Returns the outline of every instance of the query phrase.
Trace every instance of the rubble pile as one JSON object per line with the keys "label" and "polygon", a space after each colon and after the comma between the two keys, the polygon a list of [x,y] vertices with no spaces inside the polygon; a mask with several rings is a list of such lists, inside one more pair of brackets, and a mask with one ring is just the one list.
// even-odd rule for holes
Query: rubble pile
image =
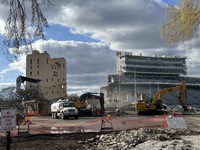
{"label": "rubble pile", "polygon": [[[161,149],[167,149],[175,147],[175,146],[180,148],[181,149],[191,149],[200,148],[199,146],[198,148],[198,140],[200,140],[200,137],[194,135],[194,139],[196,139],[196,145],[194,144],[195,140],[194,141],[191,135],[192,134],[199,135],[200,132],[196,131],[192,131],[188,129],[174,129],[166,128],[168,129],[154,128],[139,128],[141,129],[128,131],[114,132],[107,134],[98,135],[94,138],[88,139],[85,141],[79,141],[84,145],[84,149],[88,149],[91,150],[95,149],[100,150],[105,149],[103,150],[121,149],[119,150],[142,149]],[[190,139],[192,140],[187,140]]]}

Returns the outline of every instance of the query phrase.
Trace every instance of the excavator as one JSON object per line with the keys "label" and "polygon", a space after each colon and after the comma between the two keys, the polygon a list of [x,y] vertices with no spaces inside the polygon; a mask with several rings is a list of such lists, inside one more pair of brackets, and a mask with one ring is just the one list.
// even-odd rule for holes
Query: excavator
{"label": "excavator", "polygon": [[97,116],[104,115],[105,111],[104,104],[104,95],[103,93],[97,94],[99,93],[94,93],[89,92],[82,94],[76,102],[75,100],[75,105],[78,110],[80,116]]}
{"label": "excavator", "polygon": [[25,81],[28,82],[35,83],[39,83],[42,81],[39,79],[35,79],[27,77],[22,76],[18,76],[18,78],[16,80],[16,90],[18,93],[21,89],[21,84],[25,82]]}
{"label": "excavator", "polygon": [[180,85],[177,85],[173,87],[169,88],[163,89],[157,92],[154,96],[154,98],[149,101],[143,101],[141,100],[137,102],[135,106],[138,113],[138,115],[164,115],[162,114],[167,113],[167,106],[161,103],[163,102],[160,100],[161,96],[163,96],[170,93],[174,91],[180,91],[178,98],[179,102],[181,105],[185,113],[186,111],[187,113],[188,109],[186,103],[186,99],[185,101],[186,95],[186,85],[183,81]]}

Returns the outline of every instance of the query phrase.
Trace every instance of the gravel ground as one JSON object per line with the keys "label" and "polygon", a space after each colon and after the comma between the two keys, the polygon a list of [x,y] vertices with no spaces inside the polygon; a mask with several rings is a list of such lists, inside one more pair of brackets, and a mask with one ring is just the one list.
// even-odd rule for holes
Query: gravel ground
{"label": "gravel ground", "polygon": [[[141,128],[137,130],[114,132],[87,133],[78,133],[59,135],[35,135],[19,137],[12,138],[11,150],[76,150],[81,149],[96,150],[127,150],[131,149],[136,150],[145,150],[149,149],[158,150],[172,150],[170,149],[177,150],[195,150],[200,149],[199,140],[200,142],[200,131],[198,128],[186,129],[172,129],[168,128],[164,129],[158,128]],[[0,150],[6,149],[5,139],[0,139]]]}

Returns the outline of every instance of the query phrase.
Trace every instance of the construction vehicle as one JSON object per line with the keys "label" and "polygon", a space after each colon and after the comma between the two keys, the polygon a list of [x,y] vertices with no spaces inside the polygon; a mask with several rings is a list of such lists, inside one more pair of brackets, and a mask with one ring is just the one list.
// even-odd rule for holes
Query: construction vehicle
{"label": "construction vehicle", "polygon": [[18,76],[18,78],[16,80],[16,90],[18,93],[21,89],[21,84],[25,82],[25,81],[28,82],[36,83],[40,83],[42,81],[39,79],[35,79],[27,77],[22,76]]}
{"label": "construction vehicle", "polygon": [[173,87],[164,89],[159,91],[155,94],[153,99],[149,101],[149,100],[144,101],[142,100],[138,101],[135,106],[138,113],[138,115],[155,115],[153,114],[161,115],[168,112],[167,110],[167,106],[163,104],[161,100],[160,99],[161,97],[174,91],[180,90],[178,91],[180,91],[178,99],[182,107],[185,112],[189,110],[188,109],[186,103],[185,96],[186,98],[186,85],[183,81],[181,84]]}
{"label": "construction vehicle", "polygon": [[[38,110],[41,108],[39,106],[43,105],[44,107],[44,102],[39,100],[36,102],[37,97],[36,99],[32,98],[34,99],[24,99],[26,96],[24,95],[28,94],[29,95],[28,93],[24,94],[23,91],[24,90],[28,90],[27,86],[23,83],[25,82],[28,82],[36,84],[37,86],[37,90],[39,91],[40,90],[38,85],[37,84],[41,82],[43,80],[31,78],[23,76],[18,76],[16,80],[16,92],[21,96],[21,100],[23,98],[23,100],[21,104],[22,110],[23,108],[26,112],[26,114],[30,115],[34,115],[44,113],[42,114],[47,114],[50,112],[46,112],[42,110]],[[23,84],[24,88],[21,88],[21,85]]]}
{"label": "construction vehicle", "polygon": [[97,94],[99,93],[94,93],[89,92],[82,94],[76,102],[75,100],[75,105],[78,110],[79,114],[79,115],[84,116],[84,115],[89,116],[97,116],[104,115],[105,110],[104,107],[104,95],[103,93]]}
{"label": "construction vehicle", "polygon": [[60,118],[64,120],[65,119],[71,117],[75,117],[73,118],[78,119],[78,111],[75,106],[74,103],[74,102],[62,99],[60,99],[54,103],[51,104],[51,113],[52,119],[55,119]]}

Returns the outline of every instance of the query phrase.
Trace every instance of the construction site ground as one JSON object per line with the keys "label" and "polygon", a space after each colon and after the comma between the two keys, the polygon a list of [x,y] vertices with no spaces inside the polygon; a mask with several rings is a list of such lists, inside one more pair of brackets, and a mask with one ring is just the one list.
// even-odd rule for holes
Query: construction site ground
{"label": "construction site ground", "polygon": [[[152,134],[160,134],[161,130],[163,134],[171,140],[180,139],[180,136],[187,135],[199,135],[200,133],[198,129],[200,126],[200,115],[179,115],[174,117],[180,117],[184,119],[187,129],[178,129],[173,132],[168,132],[169,127],[166,121],[166,115],[156,116],[138,116],[133,113],[128,112],[121,114],[111,114],[111,120],[104,120],[108,116],[92,117],[81,117],[77,120],[73,118],[68,119],[64,120],[58,119],[53,119],[49,116],[34,116],[30,117],[30,124],[20,124],[15,131],[11,131],[12,142],[10,146],[12,150],[51,150],[85,149],[106,149],[105,147],[101,146],[101,148],[96,147],[102,135],[117,134],[123,131],[127,131],[128,132],[133,130],[138,131],[141,129],[146,129],[153,130],[147,134],[144,130],[137,135],[138,138],[143,135],[147,136],[146,141],[136,142],[135,148],[136,150],[136,146],[147,141],[151,138]],[[0,143],[0,150],[6,149],[5,131],[0,133],[1,138]],[[162,141],[164,137],[160,136],[156,140]]]}

